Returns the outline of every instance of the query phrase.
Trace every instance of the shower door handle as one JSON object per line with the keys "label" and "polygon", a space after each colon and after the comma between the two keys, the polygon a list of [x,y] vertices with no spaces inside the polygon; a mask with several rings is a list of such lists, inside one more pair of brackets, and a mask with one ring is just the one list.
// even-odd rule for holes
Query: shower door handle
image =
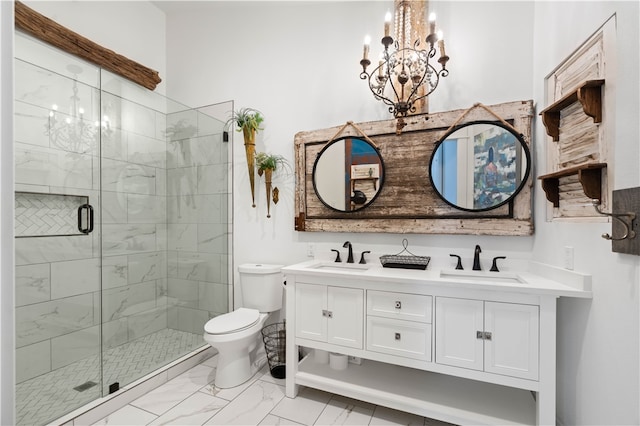
{"label": "shower door handle", "polygon": [[[82,204],[78,209],[78,230],[84,234],[88,234],[92,232],[94,228],[94,214],[93,207],[89,204]],[[86,227],[83,226],[83,217],[82,212],[86,210]]]}

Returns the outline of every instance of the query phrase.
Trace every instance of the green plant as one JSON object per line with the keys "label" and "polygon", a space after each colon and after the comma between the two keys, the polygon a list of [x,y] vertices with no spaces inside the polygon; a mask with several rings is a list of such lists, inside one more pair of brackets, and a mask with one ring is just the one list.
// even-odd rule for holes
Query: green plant
{"label": "green plant", "polygon": [[256,159],[256,165],[260,173],[261,171],[268,170],[277,170],[280,165],[283,168],[289,168],[289,163],[287,159],[280,155],[274,154],[270,154],[263,152],[258,152],[255,157]]}
{"label": "green plant", "polygon": [[260,126],[264,120],[264,117],[261,112],[255,109],[246,107],[248,108],[242,108],[233,112],[226,124],[228,125],[232,123],[235,123],[237,127],[236,131],[240,132],[246,129],[249,130],[263,130]]}

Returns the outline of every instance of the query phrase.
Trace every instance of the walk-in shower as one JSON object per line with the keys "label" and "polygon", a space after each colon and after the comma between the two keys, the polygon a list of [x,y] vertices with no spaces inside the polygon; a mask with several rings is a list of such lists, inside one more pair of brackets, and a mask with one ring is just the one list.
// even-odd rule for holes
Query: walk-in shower
{"label": "walk-in shower", "polygon": [[[46,423],[114,391],[203,345],[203,326],[210,317],[229,311],[229,162],[228,143],[223,141],[223,122],[199,110],[187,107],[21,34],[16,34],[15,88],[16,354],[16,419],[19,424],[37,425]],[[218,110],[231,111],[231,105]]]}

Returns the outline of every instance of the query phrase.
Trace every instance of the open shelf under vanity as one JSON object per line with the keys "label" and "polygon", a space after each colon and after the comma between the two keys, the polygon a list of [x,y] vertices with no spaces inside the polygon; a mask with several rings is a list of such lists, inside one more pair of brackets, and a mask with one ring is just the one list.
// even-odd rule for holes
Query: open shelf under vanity
{"label": "open shelf under vanity", "polygon": [[349,364],[347,370],[333,370],[328,364],[316,363],[310,355],[300,363],[295,379],[296,383],[330,392],[379,404],[396,409],[459,424],[467,424],[472,420],[474,424],[505,424],[536,425],[536,403],[531,391],[493,384],[364,359],[361,365]]}

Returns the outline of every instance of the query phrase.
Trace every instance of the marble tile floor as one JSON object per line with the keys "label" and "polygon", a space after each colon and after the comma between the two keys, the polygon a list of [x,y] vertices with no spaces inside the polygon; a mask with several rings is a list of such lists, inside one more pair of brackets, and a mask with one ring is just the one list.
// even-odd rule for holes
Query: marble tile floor
{"label": "marble tile floor", "polygon": [[214,356],[95,423],[94,425],[239,425],[247,426],[258,425],[403,425],[444,426],[449,424],[434,420],[305,387],[301,388],[298,397],[291,399],[285,396],[285,381],[271,376],[266,366],[247,382],[237,387],[229,389],[218,389],[213,384],[218,356]]}
{"label": "marble tile floor", "polygon": [[[98,355],[88,357],[42,375],[17,384],[16,389],[16,415],[17,425],[31,426],[45,424],[101,396],[100,375],[103,371],[105,388],[111,383],[118,381],[121,387],[130,382],[162,366],[203,345],[202,335],[169,329],[164,329],[124,344],[107,350],[104,355],[104,363],[101,367]],[[88,382],[92,382],[97,384],[81,392],[73,388]]]}

